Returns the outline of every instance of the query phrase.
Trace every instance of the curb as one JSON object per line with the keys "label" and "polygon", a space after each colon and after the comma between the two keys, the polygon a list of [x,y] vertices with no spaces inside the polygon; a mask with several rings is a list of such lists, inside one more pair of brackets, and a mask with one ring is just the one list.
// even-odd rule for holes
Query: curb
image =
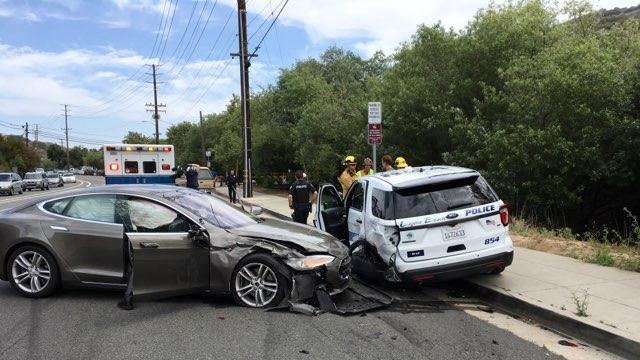
{"label": "curb", "polygon": [[640,358],[640,343],[630,339],[550,310],[533,304],[521,299],[505,294],[501,292],[472,282],[467,280],[462,280],[466,290],[470,290],[476,295],[484,300],[503,308],[518,315],[529,317],[548,328],[559,331],[565,334],[587,342],[602,349],[624,358]]}
{"label": "curb", "polygon": [[[640,342],[624,337],[564,315],[490,288],[472,282],[468,280],[460,280],[464,290],[470,290],[478,297],[494,305],[517,315],[531,318],[548,328],[587,342],[597,347],[624,358],[640,358]],[[292,221],[291,218],[269,209],[243,199],[238,199],[242,205],[255,206],[261,207],[265,213],[282,220]]]}
{"label": "curb", "polygon": [[[258,207],[262,208],[263,212],[278,219],[288,221],[292,221],[292,218],[281,214],[272,210],[251,202],[243,198],[239,198],[238,201],[243,209],[245,205]],[[224,195],[220,194],[217,190],[213,190],[210,194],[224,201],[228,201]]]}
{"label": "curb", "polygon": [[269,209],[254,203],[249,202],[244,199],[239,199],[240,203],[244,206],[245,204],[251,206],[259,207],[262,208],[263,212],[268,214],[278,219],[288,221],[292,221],[292,218],[291,218]]}

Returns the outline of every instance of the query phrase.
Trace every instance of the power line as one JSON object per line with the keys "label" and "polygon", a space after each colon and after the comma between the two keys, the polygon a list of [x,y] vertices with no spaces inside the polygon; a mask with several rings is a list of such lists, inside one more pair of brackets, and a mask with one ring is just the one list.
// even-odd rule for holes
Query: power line
{"label": "power line", "polygon": [[215,9],[218,2],[218,0],[216,0],[211,9],[204,25],[196,42],[194,46],[191,50],[185,62],[178,72],[174,77],[175,78],[179,77],[179,76],[187,65],[188,65],[191,59],[201,40],[212,15],[214,10]]}
{"label": "power line", "polygon": [[[127,98],[133,94],[145,84],[132,84],[126,85],[130,80],[134,79],[139,72],[145,67],[142,64],[133,74],[113,89],[114,90],[125,86],[125,90],[114,93],[110,96],[106,96],[101,99],[102,103],[97,106],[99,110],[90,112],[85,114],[79,114],[78,117],[92,117],[108,109],[109,109],[111,103],[118,101],[122,102],[123,98]],[[153,46],[148,58],[151,58],[159,52],[160,46],[164,37],[164,29],[162,32],[162,37],[160,37],[161,32],[160,31],[164,24],[166,25],[165,16],[168,20],[168,11],[166,11],[167,2],[170,2],[169,11],[171,8],[171,4],[170,0],[165,0],[163,7],[161,19],[157,30]],[[176,6],[173,10],[172,21],[177,5],[177,0],[176,1]],[[144,74],[138,77],[139,81]],[[127,93],[124,97],[120,95]],[[160,44],[157,43],[160,38]]]}
{"label": "power line", "polygon": [[[160,30],[165,22],[165,12],[168,0],[165,0],[163,6],[161,19],[156,32],[156,36],[154,42],[151,53],[149,57],[152,58],[157,53],[156,49],[158,49],[158,51],[160,46],[155,47],[158,45],[158,40],[160,37]],[[162,33],[163,35],[164,38],[164,29]],[[162,40],[160,40],[160,43],[162,43]]]}
{"label": "power line", "polygon": [[263,35],[257,46],[255,48],[253,52],[250,56],[254,56],[260,47],[260,46],[270,31],[281,14],[286,6],[288,4],[289,0],[285,0],[284,4],[280,9],[278,13],[274,19],[273,20],[269,27]]}
{"label": "power line", "polygon": [[[179,118],[184,118],[195,106],[199,104],[203,97],[220,78],[224,73],[233,59],[229,57],[224,63],[224,65],[217,74],[205,87],[200,93],[196,100],[189,109],[182,114]],[[227,47],[224,48],[223,53],[227,53],[231,48],[235,39],[235,36],[232,36]],[[194,87],[195,90],[191,91],[190,94],[199,88],[198,87]],[[185,98],[182,95],[181,98]]]}
{"label": "power line", "polygon": [[[256,30],[252,32],[252,33],[248,38],[249,41],[258,33],[267,22],[272,15],[273,17],[273,9],[268,15],[264,17],[264,19],[260,24]],[[253,19],[257,18],[260,14],[261,15],[272,2],[272,0],[270,0],[264,7],[260,12],[260,13],[255,15]],[[276,7],[276,8],[280,6],[282,4],[282,0]],[[249,24],[251,23],[250,21]]]}
{"label": "power line", "polygon": [[[190,91],[193,85],[196,80],[201,80],[199,76],[204,68],[207,64],[214,52],[224,32],[228,25],[230,20],[235,13],[235,9],[232,8],[228,15],[223,27],[219,33],[205,59],[201,62],[201,66],[193,77],[189,84],[185,87],[185,91],[181,94],[176,101],[177,103],[184,99],[187,93],[191,94],[197,90],[197,87],[193,87],[193,90]],[[228,51],[224,50],[221,54],[221,56]],[[234,35],[231,40],[236,36]]]}
{"label": "power line", "polygon": [[[170,69],[166,72],[169,74],[173,74],[176,68],[180,67],[180,71],[171,78],[176,78],[182,70],[187,65],[190,58],[199,43],[200,39],[205,31],[217,2],[213,6],[211,10],[204,26],[203,26],[195,46],[191,47],[195,36],[198,31],[207,7],[209,0],[206,0],[203,4],[194,26],[184,47],[180,50],[178,45],[173,53],[179,52],[180,54],[177,59],[172,57],[172,63]],[[183,62],[186,53],[190,53],[189,58]],[[189,31],[186,27],[184,35]]]}
{"label": "power line", "polygon": [[[174,5],[171,17],[170,25],[163,45],[162,48],[158,62],[161,63],[166,47],[167,44],[170,37],[173,23],[175,14],[177,8],[178,0],[176,0],[175,5]],[[172,3],[170,1],[170,9]]]}
{"label": "power line", "polygon": [[198,4],[197,0],[193,6],[187,25],[184,30],[176,47],[172,53],[168,58],[173,59],[176,53],[180,47],[189,28],[194,14]]}

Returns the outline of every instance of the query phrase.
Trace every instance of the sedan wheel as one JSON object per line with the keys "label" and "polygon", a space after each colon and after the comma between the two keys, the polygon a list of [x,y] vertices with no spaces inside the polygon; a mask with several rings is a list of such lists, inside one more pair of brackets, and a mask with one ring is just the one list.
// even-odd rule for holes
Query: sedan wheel
{"label": "sedan wheel", "polygon": [[37,298],[48,296],[54,292],[59,286],[59,272],[55,261],[48,252],[38,247],[32,246],[25,246],[15,251],[12,256],[8,264],[11,285],[23,295],[28,297]]}
{"label": "sedan wheel", "polygon": [[232,286],[232,292],[235,299],[240,305],[259,308],[276,306],[285,296],[286,278],[277,270],[283,266],[270,256],[265,254],[255,254],[249,256],[240,262],[234,273]]}

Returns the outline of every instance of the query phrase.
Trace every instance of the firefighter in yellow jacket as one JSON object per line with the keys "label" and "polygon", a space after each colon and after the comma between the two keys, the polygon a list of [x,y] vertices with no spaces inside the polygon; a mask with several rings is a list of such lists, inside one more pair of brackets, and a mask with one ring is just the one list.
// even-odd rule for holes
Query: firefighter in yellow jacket
{"label": "firefighter in yellow jacket", "polygon": [[357,171],[356,176],[359,177],[370,175],[374,175],[374,170],[372,169],[373,165],[373,161],[371,158],[367,157],[364,161],[363,165],[363,169]]}
{"label": "firefighter in yellow jacket", "polygon": [[345,157],[343,164],[346,166],[338,178],[338,180],[342,187],[343,197],[345,197],[348,190],[353,182],[357,179],[356,172],[356,160],[354,156],[350,155]]}

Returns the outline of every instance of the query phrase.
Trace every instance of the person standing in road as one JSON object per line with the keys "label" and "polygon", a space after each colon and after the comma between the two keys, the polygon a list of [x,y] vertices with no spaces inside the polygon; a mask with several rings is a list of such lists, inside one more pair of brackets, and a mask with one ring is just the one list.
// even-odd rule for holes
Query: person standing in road
{"label": "person standing in road", "polygon": [[394,170],[393,166],[393,162],[392,158],[388,155],[384,155],[382,158],[382,172]]}
{"label": "person standing in road", "polygon": [[229,199],[231,203],[235,204],[237,200],[237,193],[236,188],[238,184],[238,179],[236,175],[234,170],[230,170],[229,174],[226,178],[226,181],[228,189]]}
{"label": "person standing in road", "polygon": [[374,170],[372,169],[373,165],[373,162],[371,158],[367,157],[364,161],[363,165],[363,169],[362,169],[355,173],[358,178],[363,176],[372,175],[374,174]]}
{"label": "person standing in road", "polygon": [[338,178],[338,180],[342,188],[343,198],[344,198],[352,183],[357,179],[356,174],[356,157],[350,155],[345,158],[343,165],[345,165],[344,169]]}
{"label": "person standing in road", "polygon": [[197,165],[189,165],[185,173],[186,178],[187,182],[186,186],[189,188],[198,190],[199,186],[198,179],[198,171],[199,169],[195,166]]}
{"label": "person standing in road", "polygon": [[289,207],[294,210],[292,218],[296,222],[304,224],[307,224],[308,216],[311,210],[311,203],[316,201],[317,193],[315,187],[304,178],[304,174],[302,170],[297,170],[295,174],[296,180],[290,187],[288,197]]}

